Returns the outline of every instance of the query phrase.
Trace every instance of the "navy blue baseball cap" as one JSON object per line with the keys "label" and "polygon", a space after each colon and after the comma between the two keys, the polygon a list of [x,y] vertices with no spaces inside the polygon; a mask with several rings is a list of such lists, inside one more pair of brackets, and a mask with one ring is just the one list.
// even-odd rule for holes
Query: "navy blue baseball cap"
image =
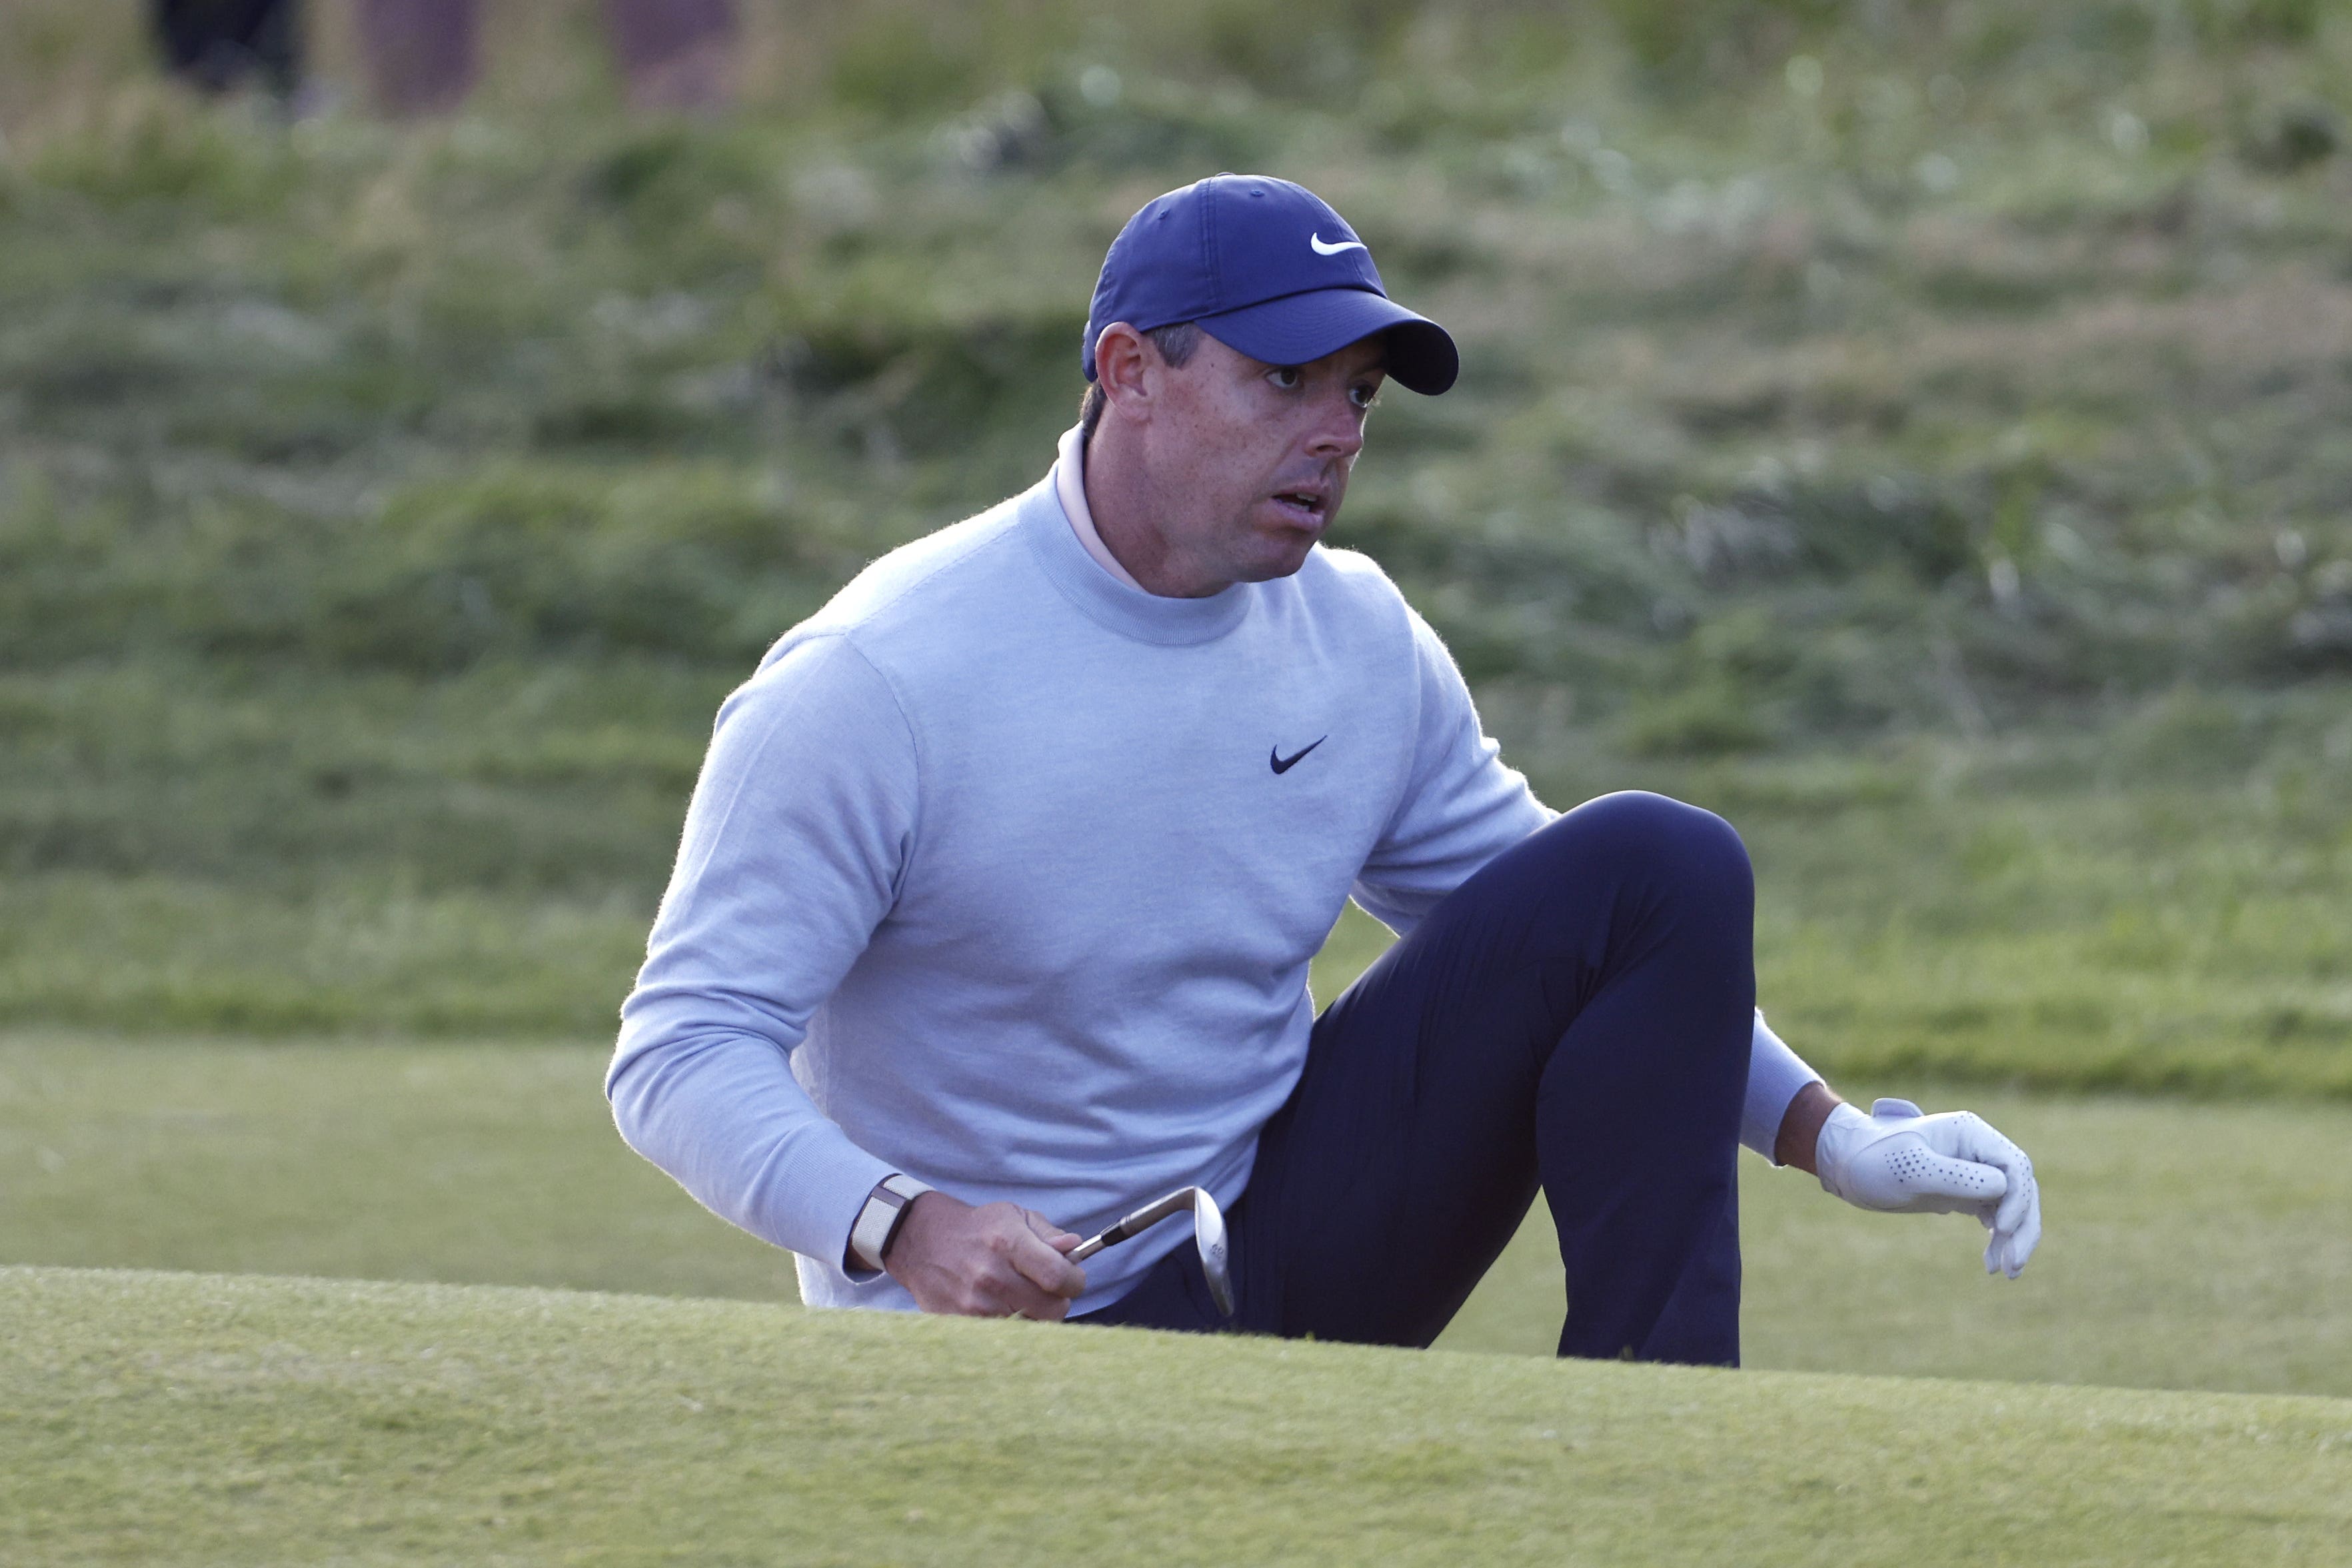
{"label": "navy blue baseball cap", "polygon": [[1222,173],[1155,198],[1132,217],[1111,246],[1096,286],[1082,349],[1083,373],[1093,381],[1095,343],[1102,327],[1122,320],[1142,331],[1189,321],[1240,353],[1276,366],[1305,364],[1376,333],[1384,337],[1386,375],[1412,391],[1432,396],[1447,391],[1459,373],[1458,350],[1443,327],[1389,300],[1367,246],[1329,205],[1298,184],[1274,177]]}

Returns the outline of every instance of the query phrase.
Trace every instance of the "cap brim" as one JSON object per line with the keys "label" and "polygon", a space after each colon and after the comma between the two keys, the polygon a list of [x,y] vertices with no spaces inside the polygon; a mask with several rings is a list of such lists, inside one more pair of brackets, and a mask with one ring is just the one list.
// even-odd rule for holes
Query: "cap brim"
{"label": "cap brim", "polygon": [[1367,288],[1339,287],[1293,294],[1228,312],[1199,319],[1196,325],[1230,349],[1272,365],[1297,365],[1314,361],[1370,336],[1385,335],[1385,374],[1409,390],[1430,396],[1448,391],[1459,373],[1459,355],[1452,338],[1441,326]]}

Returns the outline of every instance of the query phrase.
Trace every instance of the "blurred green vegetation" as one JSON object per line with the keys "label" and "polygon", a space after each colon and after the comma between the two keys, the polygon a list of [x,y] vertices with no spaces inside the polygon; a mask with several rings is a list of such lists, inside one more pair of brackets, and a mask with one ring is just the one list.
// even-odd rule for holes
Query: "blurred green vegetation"
{"label": "blurred green vegetation", "polygon": [[[1393,291],[1454,329],[1466,374],[1445,399],[1386,398],[1335,540],[1375,554],[1449,639],[1511,756],[1556,804],[1633,784],[1725,810],[1758,852],[1767,1009],[1825,1065],[2064,1085],[2352,1093],[2352,152],[2343,146],[2352,7],[2314,0],[1830,5],[1815,0],[1402,3],[749,6],[743,110],[713,125],[624,118],[583,5],[510,8],[473,108],[446,124],[387,128],[336,96],[348,44],[321,7],[325,111],[287,126],[256,105],[183,99],[140,65],[135,10],[21,0],[0,29],[0,1021],[268,1031],[600,1034],[625,988],[716,703],[767,643],[869,558],[1034,480],[1076,405],[1078,329],[1103,246],[1142,199],[1221,166],[1272,169],[1320,189],[1365,233]],[[1371,949],[1353,926],[1324,984]]]}

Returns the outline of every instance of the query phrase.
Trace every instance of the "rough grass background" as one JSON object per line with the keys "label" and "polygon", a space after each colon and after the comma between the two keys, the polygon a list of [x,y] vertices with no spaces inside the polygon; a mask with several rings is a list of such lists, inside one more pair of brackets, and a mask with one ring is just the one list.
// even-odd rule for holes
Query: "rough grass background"
{"label": "rough grass background", "polygon": [[1273,167],[1326,189],[1368,234],[1392,287],[1455,328],[1470,368],[1446,399],[1388,398],[1336,540],[1374,553],[1449,638],[1507,750],[1558,804],[1627,784],[1666,789],[1729,814],[1759,855],[1767,1008],[1831,1069],[2209,1093],[2352,1093],[2352,544],[2342,500],[2352,479],[2352,164],[2340,131],[2352,26],[2336,4],[2144,5],[1432,5],[750,6],[743,109],[708,125],[622,117],[587,5],[498,8],[483,91],[454,121],[392,129],[362,113],[339,7],[320,6],[320,111],[289,127],[256,104],[194,104],[142,64],[135,6],[26,0],[0,30],[0,1020],[129,1029],[596,1036],[625,988],[715,704],[768,642],[873,555],[1034,479],[1076,396],[1073,350],[1100,249],[1141,198],[1219,166]]}

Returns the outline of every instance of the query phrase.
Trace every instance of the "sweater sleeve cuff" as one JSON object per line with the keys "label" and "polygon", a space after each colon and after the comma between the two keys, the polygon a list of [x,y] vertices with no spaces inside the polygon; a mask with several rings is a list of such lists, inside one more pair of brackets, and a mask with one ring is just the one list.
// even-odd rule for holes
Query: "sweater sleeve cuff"
{"label": "sweater sleeve cuff", "polygon": [[858,1217],[876,1186],[898,1168],[866,1153],[843,1137],[826,1163],[830,1168],[806,1176],[808,1209],[819,1217],[820,1234],[828,1238],[828,1249],[819,1255],[824,1262],[844,1270],[850,1281],[862,1284],[880,1277],[881,1270],[867,1270],[851,1266],[848,1245]]}
{"label": "sweater sleeve cuff", "polygon": [[1752,1027],[1750,1061],[1740,1135],[1741,1143],[1774,1164],[1779,1130],[1791,1102],[1807,1084],[1821,1081],[1821,1076],[1776,1035],[1759,1009]]}

